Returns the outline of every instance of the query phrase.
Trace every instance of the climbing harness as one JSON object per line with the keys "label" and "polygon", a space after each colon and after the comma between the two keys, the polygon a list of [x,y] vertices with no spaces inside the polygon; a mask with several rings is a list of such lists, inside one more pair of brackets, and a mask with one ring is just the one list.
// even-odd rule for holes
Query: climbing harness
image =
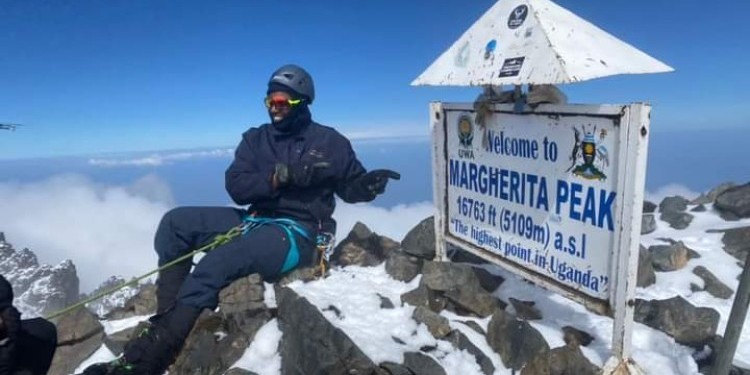
{"label": "climbing harness", "polygon": [[[299,234],[309,240],[310,236],[303,226],[293,220],[284,218],[277,219],[260,217],[251,214],[242,220],[245,225],[243,235],[263,225],[276,225],[282,228],[286,233],[290,243],[290,247],[281,272],[283,274],[293,269],[298,265],[300,256],[299,250],[294,233]],[[315,276],[324,278],[327,274],[327,270],[333,250],[333,246],[335,242],[335,236],[329,232],[322,231],[322,226],[319,222],[318,229],[318,234],[315,240],[315,244],[318,254],[319,259],[318,264],[319,269],[315,272]]]}
{"label": "climbing harness", "polygon": [[319,269],[314,274],[319,278],[323,278],[327,276],[328,271],[328,267],[333,250],[335,241],[335,236],[329,232],[319,231],[316,241],[316,248],[318,252],[319,262]]}
{"label": "climbing harness", "polygon": [[296,239],[294,235],[296,233],[309,240],[310,236],[306,229],[301,225],[295,221],[287,218],[270,218],[260,217],[250,214],[243,219],[243,224],[242,235],[246,234],[255,229],[265,225],[276,225],[284,230],[290,243],[289,249],[285,260],[281,270],[282,274],[294,269],[299,264],[300,254]]}

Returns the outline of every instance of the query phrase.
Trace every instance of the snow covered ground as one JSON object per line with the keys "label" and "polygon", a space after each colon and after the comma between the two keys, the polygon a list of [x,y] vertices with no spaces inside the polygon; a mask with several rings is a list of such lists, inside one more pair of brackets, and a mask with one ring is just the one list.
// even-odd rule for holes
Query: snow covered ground
{"label": "snow covered ground", "polygon": [[[356,344],[376,363],[383,361],[402,362],[404,350],[415,350],[424,345],[438,346],[431,354],[446,370],[448,374],[463,375],[482,374],[473,356],[455,349],[447,342],[434,339],[424,325],[419,325],[411,318],[414,307],[407,305],[398,306],[400,295],[418,286],[419,277],[407,283],[391,279],[382,266],[366,268],[356,266],[333,270],[328,278],[307,283],[295,282],[289,286],[318,306],[336,305],[341,316],[330,321],[349,335]],[[655,285],[637,290],[637,297],[645,299],[663,299],[681,295],[695,305],[715,308],[721,315],[718,334],[723,334],[733,301],[715,298],[705,292],[691,292],[690,283],[702,285],[703,281],[691,272],[696,265],[704,265],[729,287],[736,290],[741,269],[736,259],[722,251],[721,233],[707,233],[706,229],[723,229],[750,225],[750,219],[733,222],[726,222],[710,209],[706,212],[694,212],[695,219],[686,230],[672,230],[666,222],[658,221],[656,231],[641,238],[644,246],[663,243],[660,238],[679,239],[702,256],[690,260],[687,267],[677,271],[657,274]],[[510,297],[534,301],[544,318],[530,323],[543,334],[551,348],[564,345],[560,332],[563,326],[570,325],[591,334],[595,339],[588,347],[582,347],[583,354],[596,365],[602,366],[611,354],[612,319],[591,313],[582,306],[556,294],[530,284],[495,266],[487,265],[486,270],[503,276],[506,280],[493,294],[505,301]],[[636,322],[633,334],[633,358],[648,374],[669,375],[699,374],[692,356],[693,349],[677,344],[666,334]],[[275,318],[261,328],[255,339],[235,365],[263,375],[280,375],[281,360],[277,350],[281,334]],[[493,361],[497,375],[511,374],[511,370],[505,367],[497,354],[492,352],[484,338],[463,324],[457,322],[471,319],[443,312],[453,328],[461,331]],[[734,363],[743,367],[750,367],[750,323],[746,322]],[[107,334],[134,325],[146,316],[120,321],[105,322]],[[81,370],[90,363],[114,359],[113,354],[103,347],[77,369]],[[379,295],[388,298],[397,305],[394,309],[381,309]],[[269,286],[266,296],[267,304],[275,305],[274,297]],[[472,319],[486,329],[490,319]],[[406,345],[393,345],[393,337],[400,338]],[[376,232],[380,229],[366,220],[364,222]],[[324,315],[333,317],[333,311],[323,311]]]}

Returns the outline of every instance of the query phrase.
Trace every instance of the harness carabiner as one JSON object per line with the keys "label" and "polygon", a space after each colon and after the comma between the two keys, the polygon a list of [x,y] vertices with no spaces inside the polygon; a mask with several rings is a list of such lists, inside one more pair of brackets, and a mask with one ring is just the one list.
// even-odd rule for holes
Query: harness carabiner
{"label": "harness carabiner", "polygon": [[334,234],[327,232],[319,231],[318,235],[316,239],[316,248],[318,252],[319,260],[319,270],[315,273],[317,277],[321,278],[327,276],[328,266],[330,262],[330,258],[333,252],[335,242],[335,238]]}

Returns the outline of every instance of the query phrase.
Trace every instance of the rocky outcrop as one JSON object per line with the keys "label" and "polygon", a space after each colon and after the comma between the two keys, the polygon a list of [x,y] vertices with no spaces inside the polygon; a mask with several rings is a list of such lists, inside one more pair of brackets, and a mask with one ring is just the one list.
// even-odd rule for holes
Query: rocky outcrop
{"label": "rocky outcrop", "polygon": [[565,343],[570,346],[588,346],[594,339],[591,335],[585,332],[574,327],[568,326],[562,327],[563,333],[563,338]]}
{"label": "rocky outcrop", "polygon": [[[101,317],[107,316],[113,310],[117,308],[123,307],[125,303],[138,293],[140,289],[138,285],[129,285],[119,289],[114,292],[85,305],[91,312]],[[94,296],[108,291],[117,288],[126,282],[122,277],[117,276],[113,276],[106,280],[98,287],[88,295],[84,295],[80,298],[84,299],[90,296]]]}
{"label": "rocky outcrop", "polygon": [[436,249],[434,225],[434,217],[430,216],[419,223],[418,225],[408,232],[402,241],[401,245],[404,252],[423,259],[430,260],[434,259],[436,253]]}
{"label": "rocky outcrop", "polygon": [[[707,344],[706,349],[701,353],[704,354],[696,359],[699,369],[700,374],[714,374],[713,367],[718,356],[719,351],[723,342],[723,337],[717,334],[710,343]],[[729,370],[728,375],[750,375],[750,370],[737,367],[737,366],[732,365]]]}
{"label": "rocky outcrop", "polygon": [[513,307],[515,311],[518,318],[522,320],[541,320],[542,316],[541,312],[533,306],[536,304],[532,301],[524,301],[513,298],[509,298],[509,301]]}
{"label": "rocky outcrop", "polygon": [[443,338],[451,332],[451,328],[448,320],[444,317],[424,306],[418,306],[414,311],[413,318],[416,322],[425,324],[432,335],[437,338]]}
{"label": "rocky outcrop", "polygon": [[480,349],[469,339],[462,333],[458,330],[453,330],[443,338],[453,344],[453,346],[461,350],[464,350],[474,356],[476,361],[485,375],[492,375],[495,371],[495,366],[486,354]]}
{"label": "rocky outcrop", "polygon": [[47,315],[75,303],[79,298],[79,282],[75,266],[72,261],[66,260],[55,266],[40,264],[34,252],[25,248],[17,252],[12,245],[5,241],[4,234],[0,246],[0,272],[13,286],[15,297],[14,304],[27,317]]}
{"label": "rocky outcrop", "polygon": [[648,201],[644,201],[643,204],[641,220],[641,234],[647,234],[651,233],[655,231],[657,227],[656,219],[654,213],[657,206],[652,202]]}
{"label": "rocky outcrop", "polygon": [[746,183],[746,184],[729,188],[717,195],[714,206],[721,214],[725,220],[736,220],[750,217],[750,183]]}
{"label": "rocky outcrop", "polygon": [[378,367],[350,340],[344,332],[332,325],[314,305],[288,288],[278,288],[277,300],[279,304],[279,322],[280,328],[284,334],[281,341],[279,350],[283,359],[281,373],[292,375],[319,374],[343,375],[352,373],[361,374],[370,374]]}
{"label": "rocky outcrop", "polygon": [[445,371],[435,360],[428,356],[418,352],[410,352],[404,354],[404,365],[415,375],[447,375]]}
{"label": "rocky outcrop", "polygon": [[672,228],[679,229],[684,229],[688,227],[692,221],[694,217],[692,214],[686,212],[688,200],[680,196],[666,197],[659,205],[660,220],[667,222]]}
{"label": "rocky outcrop", "polygon": [[646,287],[651,285],[655,283],[656,279],[655,272],[653,264],[653,258],[650,252],[642,245],[640,245],[639,250],[638,266],[637,277],[637,287]]}
{"label": "rocky outcrop", "polygon": [[548,344],[542,335],[526,321],[520,320],[501,310],[496,310],[492,317],[488,326],[487,341],[491,348],[499,354],[506,366],[515,370],[520,370],[524,365],[537,356],[550,350]]}
{"label": "rocky outcrop", "polygon": [[[282,358],[282,374],[324,373],[329,374],[440,374],[445,372],[432,353],[438,347],[423,347],[418,351],[405,353],[403,363],[373,363],[344,332],[327,320],[320,309],[285,285],[295,280],[305,282],[312,280],[312,273],[303,269],[293,272],[275,285],[277,308],[269,308],[264,301],[265,285],[256,274],[237,280],[221,292],[219,307],[214,311],[205,311],[197,321],[179,357],[169,370],[174,374],[209,374],[226,372],[250,344],[259,329],[276,315],[282,334],[279,350]],[[495,367],[480,347],[458,330],[453,329],[447,318],[440,313],[445,310],[472,317],[489,316],[506,306],[491,294],[504,280],[482,268],[461,264],[435,262],[404,252],[397,247],[389,246],[387,251],[372,251],[383,243],[391,243],[360,225],[348,238],[349,249],[360,248],[348,254],[361,254],[347,259],[381,259],[371,254],[383,254],[389,274],[405,281],[421,276],[419,287],[403,295],[402,300],[415,304],[413,320],[424,324],[435,338],[449,342],[453,347],[465,350],[474,357],[484,373],[492,374]],[[142,322],[140,326],[104,335],[101,326],[87,330],[95,333],[88,336],[85,345],[76,341],[76,353],[66,349],[60,352],[72,359],[66,364],[57,366],[63,372],[73,370],[83,358],[104,343],[115,354],[121,353],[125,344],[148,323]],[[116,308],[107,314],[108,319],[122,319],[153,314],[155,309],[155,286],[147,284],[121,307]],[[381,295],[381,309],[392,309],[399,303]],[[475,323],[467,320],[466,324],[484,337],[486,333]],[[493,332],[496,341],[507,341],[506,332]],[[62,319],[81,320],[80,316],[66,316]],[[89,316],[89,320],[96,322],[96,317],[81,308]],[[248,373],[233,368],[233,373]],[[409,300],[408,295],[420,296]]]}
{"label": "rocky outcrop", "polygon": [[716,333],[720,316],[716,310],[703,307],[696,307],[681,297],[677,296],[669,299],[645,301],[640,299],[636,300],[634,320],[669,334],[679,343],[684,345],[699,348],[711,341]]}
{"label": "rocky outcrop", "polygon": [[264,302],[264,285],[259,275],[256,274],[236,280],[221,292],[219,297],[220,303],[217,311],[205,311],[199,318],[186,342],[180,355],[170,369],[170,373],[183,374],[219,374],[225,371],[240,358],[259,329],[272,318],[271,313]]}
{"label": "rocky outcrop", "polygon": [[[334,306],[317,306],[295,291],[298,286],[316,278],[312,269],[295,270],[274,285],[275,306],[267,306],[265,297],[272,293],[256,274],[237,280],[222,291],[218,310],[203,312],[169,373],[186,374],[254,374],[246,370],[229,368],[244,354],[264,324],[277,324],[282,334],[278,349],[282,374],[362,374],[385,375],[446,374],[451,370],[442,367],[447,347],[463,350],[462,358],[473,358],[483,374],[493,374],[496,370],[491,358],[496,354],[506,367],[522,374],[594,374],[601,371],[584,357],[580,347],[602,339],[575,327],[565,326],[559,334],[566,345],[552,348],[539,331],[534,320],[550,319],[531,296],[509,296],[506,290],[497,291],[503,281],[483,259],[461,251],[453,251],[453,262],[435,262],[434,218],[428,217],[413,228],[400,243],[374,233],[362,223],[357,223],[349,234],[335,249],[332,264],[336,266],[383,266],[391,278],[418,286],[400,295],[378,294],[381,315],[406,311],[419,329],[411,334],[431,335],[434,342],[405,351],[403,361],[376,363],[337,324],[347,316]],[[635,308],[636,320],[668,334],[681,344],[702,348],[716,340],[718,313],[710,308],[696,307],[680,297],[665,300],[637,301]],[[68,374],[103,343],[115,354],[120,354],[126,342],[140,329],[133,328],[105,334],[96,317],[82,308],[58,320],[61,337],[60,357],[55,359],[54,374]],[[647,287],[655,282],[655,272],[669,272],[690,266],[689,260],[700,255],[678,240],[662,239],[666,244],[639,249],[638,287]],[[155,286],[146,284],[125,303],[109,312],[96,311],[112,320],[153,314],[155,309]],[[731,298],[733,291],[725,285],[706,267],[696,266],[692,271],[704,281],[693,290],[709,293],[719,298]],[[692,202],[679,197],[670,197],[657,206],[644,201],[644,216],[677,214],[679,219]],[[749,228],[723,230],[725,250],[744,255],[749,249],[750,232]],[[14,264],[35,264],[29,252],[14,252]],[[399,337],[392,336],[394,345],[406,345]],[[10,252],[0,244],[0,255]],[[593,351],[607,344],[598,342]],[[113,278],[109,284],[123,282]],[[1,266],[7,257],[0,257]]]}
{"label": "rocky outcrop", "polygon": [[406,253],[399,249],[390,252],[386,260],[385,265],[386,272],[392,277],[397,280],[408,282],[421,273],[424,261],[424,259]]}
{"label": "rocky outcrop", "polygon": [[48,375],[67,375],[73,373],[80,363],[96,351],[101,345],[104,335],[104,330],[97,317],[85,308],[80,308],[61,317],[55,322],[58,333],[58,346],[49,371]]}
{"label": "rocky outcrop", "polygon": [[653,213],[643,213],[641,221],[641,235],[648,234],[654,232],[657,228],[657,224],[656,219]]}
{"label": "rocky outcrop", "polygon": [[703,288],[697,287],[692,291],[705,291],[715,297],[723,299],[729,299],[733,294],[733,290],[720,281],[713,273],[703,266],[698,266],[693,269],[693,273],[701,278],[704,282]]}
{"label": "rocky outcrop", "polygon": [[653,267],[656,271],[667,272],[678,270],[684,268],[689,260],[690,256],[692,250],[685,246],[683,242],[679,241],[668,245],[654,245],[648,248]]}
{"label": "rocky outcrop", "polygon": [[656,211],[657,205],[651,201],[645,200],[644,199],[642,211],[644,214],[653,213]]}
{"label": "rocky outcrop", "polygon": [[122,307],[116,308],[108,313],[106,317],[109,319],[114,320],[128,318],[138,316],[153,315],[156,311],[156,286],[153,284],[144,284],[139,287],[138,292],[124,303]]}
{"label": "rocky outcrop", "polygon": [[732,182],[727,182],[719,185],[708,192],[702,194],[698,197],[690,202],[690,204],[697,205],[703,205],[713,203],[720,194],[727,190],[736,186],[736,184]]}
{"label": "rocky outcrop", "polygon": [[690,212],[705,212],[708,210],[704,204],[700,204],[690,209]]}
{"label": "rocky outcrop", "polygon": [[750,249],[750,226],[741,227],[717,231],[723,233],[722,240],[724,252],[725,251],[739,260],[744,262]]}
{"label": "rocky outcrop", "polygon": [[522,375],[566,375],[570,374],[581,375],[597,375],[601,373],[600,369],[589,361],[583,354],[578,346],[572,345],[570,346],[562,346],[540,354],[533,359],[530,363],[523,367],[520,373]]}
{"label": "rocky outcrop", "polygon": [[447,300],[446,308],[460,314],[468,312],[480,317],[486,317],[492,314],[496,308],[501,307],[499,300],[483,289],[476,275],[471,266],[444,262],[436,262],[426,261],[423,270],[423,275],[421,282],[426,288],[436,294],[441,295]]}
{"label": "rocky outcrop", "polygon": [[398,248],[399,244],[395,241],[391,239],[372,232],[367,226],[360,222],[357,222],[347,237],[336,246],[330,260],[332,265],[348,266],[349,265],[372,266],[382,263],[391,251]]}
{"label": "rocky outcrop", "polygon": [[[12,245],[6,241],[5,235],[0,231],[0,273],[9,280],[13,287],[15,296],[14,304],[22,313],[24,318],[49,315],[74,304],[83,296],[79,295],[79,281],[75,265],[70,260],[66,260],[55,266],[40,264],[34,252],[25,248],[17,252]],[[105,337],[103,326],[97,320],[101,317],[84,308],[79,308],[53,320],[58,332],[58,345],[49,374],[70,374],[84,360],[97,350],[105,342],[116,352],[120,352],[128,336],[124,337],[119,333],[111,338]],[[100,315],[105,315],[108,311],[129,299],[138,288],[126,288],[87,306]],[[93,295],[119,284],[124,280],[120,278],[111,278],[91,294]],[[136,311],[143,316],[149,312]]]}

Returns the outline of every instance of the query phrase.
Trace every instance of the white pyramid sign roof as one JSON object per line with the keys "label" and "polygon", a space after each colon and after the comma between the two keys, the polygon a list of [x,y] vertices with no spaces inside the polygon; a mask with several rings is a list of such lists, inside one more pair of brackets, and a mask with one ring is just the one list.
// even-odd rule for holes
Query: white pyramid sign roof
{"label": "white pyramid sign roof", "polygon": [[576,82],[612,75],[669,72],[672,68],[613,36],[569,11],[548,0],[500,0],[481,17],[446,51],[413,81],[411,85],[436,85],[459,86],[540,84],[554,84]]}

